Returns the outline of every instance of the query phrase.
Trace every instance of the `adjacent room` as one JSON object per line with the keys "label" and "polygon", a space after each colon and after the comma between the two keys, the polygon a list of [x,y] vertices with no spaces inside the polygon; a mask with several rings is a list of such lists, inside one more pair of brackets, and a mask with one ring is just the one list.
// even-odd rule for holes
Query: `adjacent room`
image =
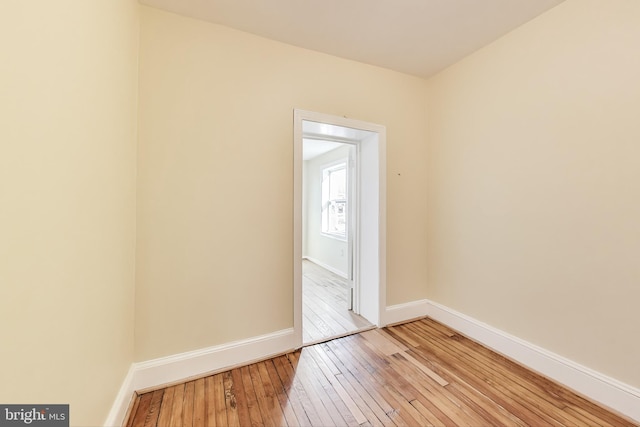
{"label": "adjacent room", "polygon": [[397,1],[215,0],[7,0],[0,8],[0,404],[69,404],[72,426],[153,424],[464,425],[636,425],[640,423],[640,262],[640,0],[403,0]]}
{"label": "adjacent room", "polygon": [[339,142],[336,136],[307,133],[303,140],[303,177],[302,213],[303,233],[302,280],[303,344],[320,342],[372,327],[372,323],[360,315],[354,304],[354,249],[352,232],[357,222],[354,211],[356,191],[355,179],[356,146],[345,139]]}

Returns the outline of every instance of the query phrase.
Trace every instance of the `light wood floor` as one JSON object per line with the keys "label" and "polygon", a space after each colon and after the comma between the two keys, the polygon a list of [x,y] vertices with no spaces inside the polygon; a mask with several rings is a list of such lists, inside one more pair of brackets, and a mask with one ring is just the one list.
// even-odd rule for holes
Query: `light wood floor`
{"label": "light wood floor", "polygon": [[127,426],[352,426],[618,426],[634,425],[563,388],[429,319],[366,332],[303,348],[299,351],[240,368],[140,395],[135,400]]}
{"label": "light wood floor", "polygon": [[307,260],[303,260],[303,342],[306,344],[320,342],[335,337],[341,336],[372,327],[371,323],[362,317],[348,310],[348,284],[345,279]]}

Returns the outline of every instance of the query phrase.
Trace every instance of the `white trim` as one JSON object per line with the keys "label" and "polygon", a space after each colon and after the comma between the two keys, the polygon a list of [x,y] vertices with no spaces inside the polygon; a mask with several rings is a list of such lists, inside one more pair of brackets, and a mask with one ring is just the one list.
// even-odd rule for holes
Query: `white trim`
{"label": "white trim", "polygon": [[533,344],[444,306],[428,300],[428,316],[482,344],[571,389],[582,395],[631,419],[640,422],[640,390]]}
{"label": "white trim", "polygon": [[[640,390],[493,327],[435,302],[427,300],[419,300],[386,307],[384,321],[388,324],[409,321],[426,315],[500,353],[633,420],[640,423]],[[135,391],[158,386],[213,372],[218,372],[297,349],[294,330],[290,328],[269,334],[189,352],[132,364],[115,399],[104,425],[108,427],[121,426]]]}
{"label": "white trim", "polygon": [[307,256],[304,256],[303,259],[306,259],[323,268],[345,279],[348,279],[347,273],[339,270],[328,265],[320,261],[315,258]]}
{"label": "white trim", "polygon": [[[378,301],[375,308],[370,314],[360,313],[377,326],[382,326],[386,307],[386,130],[385,126],[347,118],[297,109],[293,110],[293,133],[294,145],[293,172],[294,176],[293,191],[293,278],[294,292],[293,305],[295,341],[298,347],[302,346],[302,271],[301,267],[302,251],[302,188],[303,150],[303,121],[308,121],[328,124],[377,133],[376,145],[370,147],[376,147],[377,175],[377,202],[378,206],[376,232],[369,235],[377,237],[376,267],[377,271],[376,283],[379,292],[374,298]],[[356,236],[356,245],[355,252],[359,253],[360,245],[359,240]],[[353,141],[361,149],[362,141]]]}
{"label": "white trim", "polygon": [[292,351],[296,348],[293,328],[283,330],[247,339],[178,354],[137,363],[133,363],[104,425],[109,426],[122,425],[130,401],[135,391],[156,387],[211,373],[224,371],[239,366],[245,365]]}
{"label": "white trim", "polygon": [[293,299],[294,329],[295,341],[298,346],[302,346],[303,342],[302,285],[302,245],[303,235],[302,224],[303,212],[302,208],[303,192],[302,184],[303,166],[303,128],[302,119],[298,110],[294,110],[293,124],[294,128],[294,147],[293,172],[294,176],[293,183],[293,270]]}
{"label": "white trim", "polygon": [[422,300],[418,300],[386,307],[384,318],[384,325],[389,325],[406,322],[427,316],[428,304],[428,300],[424,299]]}
{"label": "white trim", "polygon": [[132,399],[134,391],[132,387],[134,371],[133,363],[129,369],[127,374],[120,388],[115,400],[104,424],[104,427],[118,427],[122,426],[125,417]]}
{"label": "white trim", "polygon": [[384,321],[384,316],[386,312],[386,298],[387,292],[386,287],[387,267],[386,262],[387,216],[387,174],[386,151],[386,128],[382,126],[382,132],[379,132],[379,226],[379,239],[378,243],[379,253],[379,290],[378,327],[382,326]]}
{"label": "white trim", "polygon": [[293,328],[283,330],[260,336],[193,351],[187,352],[134,364],[134,376],[133,385],[135,391],[168,383],[248,363],[291,351],[296,347],[293,343]]}

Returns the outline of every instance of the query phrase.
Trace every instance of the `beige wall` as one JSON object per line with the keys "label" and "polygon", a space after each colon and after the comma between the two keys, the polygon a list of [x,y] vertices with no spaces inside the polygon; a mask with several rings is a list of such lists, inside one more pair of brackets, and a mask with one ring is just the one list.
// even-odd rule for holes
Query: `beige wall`
{"label": "beige wall", "polygon": [[133,358],[133,318],[135,234],[135,180],[138,5],[132,0],[84,0],[48,1],[18,0],[3,2],[0,15],[0,251],[0,403],[70,403],[72,425],[102,425]]}
{"label": "beige wall", "polygon": [[[345,116],[387,126],[387,305],[394,305],[427,297],[635,386],[640,386],[638,328],[640,217],[640,120],[640,54],[640,3],[635,0],[570,0],[426,82],[409,76],[277,43],[222,27],[142,7],[137,218],[136,252],[136,124],[138,5],[132,0],[68,0],[53,2],[26,0],[7,2],[0,17],[0,124],[0,284],[3,294],[0,303],[0,402],[71,403],[72,425],[101,425],[132,360],[146,360],[292,327],[292,115],[294,107]],[[134,274],[137,278],[134,347]]]}
{"label": "beige wall", "polygon": [[426,297],[426,244],[425,143],[426,139],[424,81],[406,75],[289,46],[219,26],[143,7],[141,32],[140,107],[136,337],[136,360],[143,360],[260,335],[293,326],[292,252],[293,248],[293,108],[300,108],[378,123],[387,126],[388,146],[388,304],[396,304]]}
{"label": "beige wall", "polygon": [[428,274],[429,298],[636,387],[640,385],[640,340],[640,321],[638,306],[640,299],[640,103],[640,2],[633,0],[570,0],[429,80],[428,221]]}

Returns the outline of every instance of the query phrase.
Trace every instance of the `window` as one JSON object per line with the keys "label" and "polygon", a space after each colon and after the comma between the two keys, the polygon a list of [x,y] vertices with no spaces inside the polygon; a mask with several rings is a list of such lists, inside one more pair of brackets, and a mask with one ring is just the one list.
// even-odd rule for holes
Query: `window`
{"label": "window", "polygon": [[347,211],[347,164],[345,160],[343,162],[327,167],[322,170],[322,232],[341,239],[346,239]]}

